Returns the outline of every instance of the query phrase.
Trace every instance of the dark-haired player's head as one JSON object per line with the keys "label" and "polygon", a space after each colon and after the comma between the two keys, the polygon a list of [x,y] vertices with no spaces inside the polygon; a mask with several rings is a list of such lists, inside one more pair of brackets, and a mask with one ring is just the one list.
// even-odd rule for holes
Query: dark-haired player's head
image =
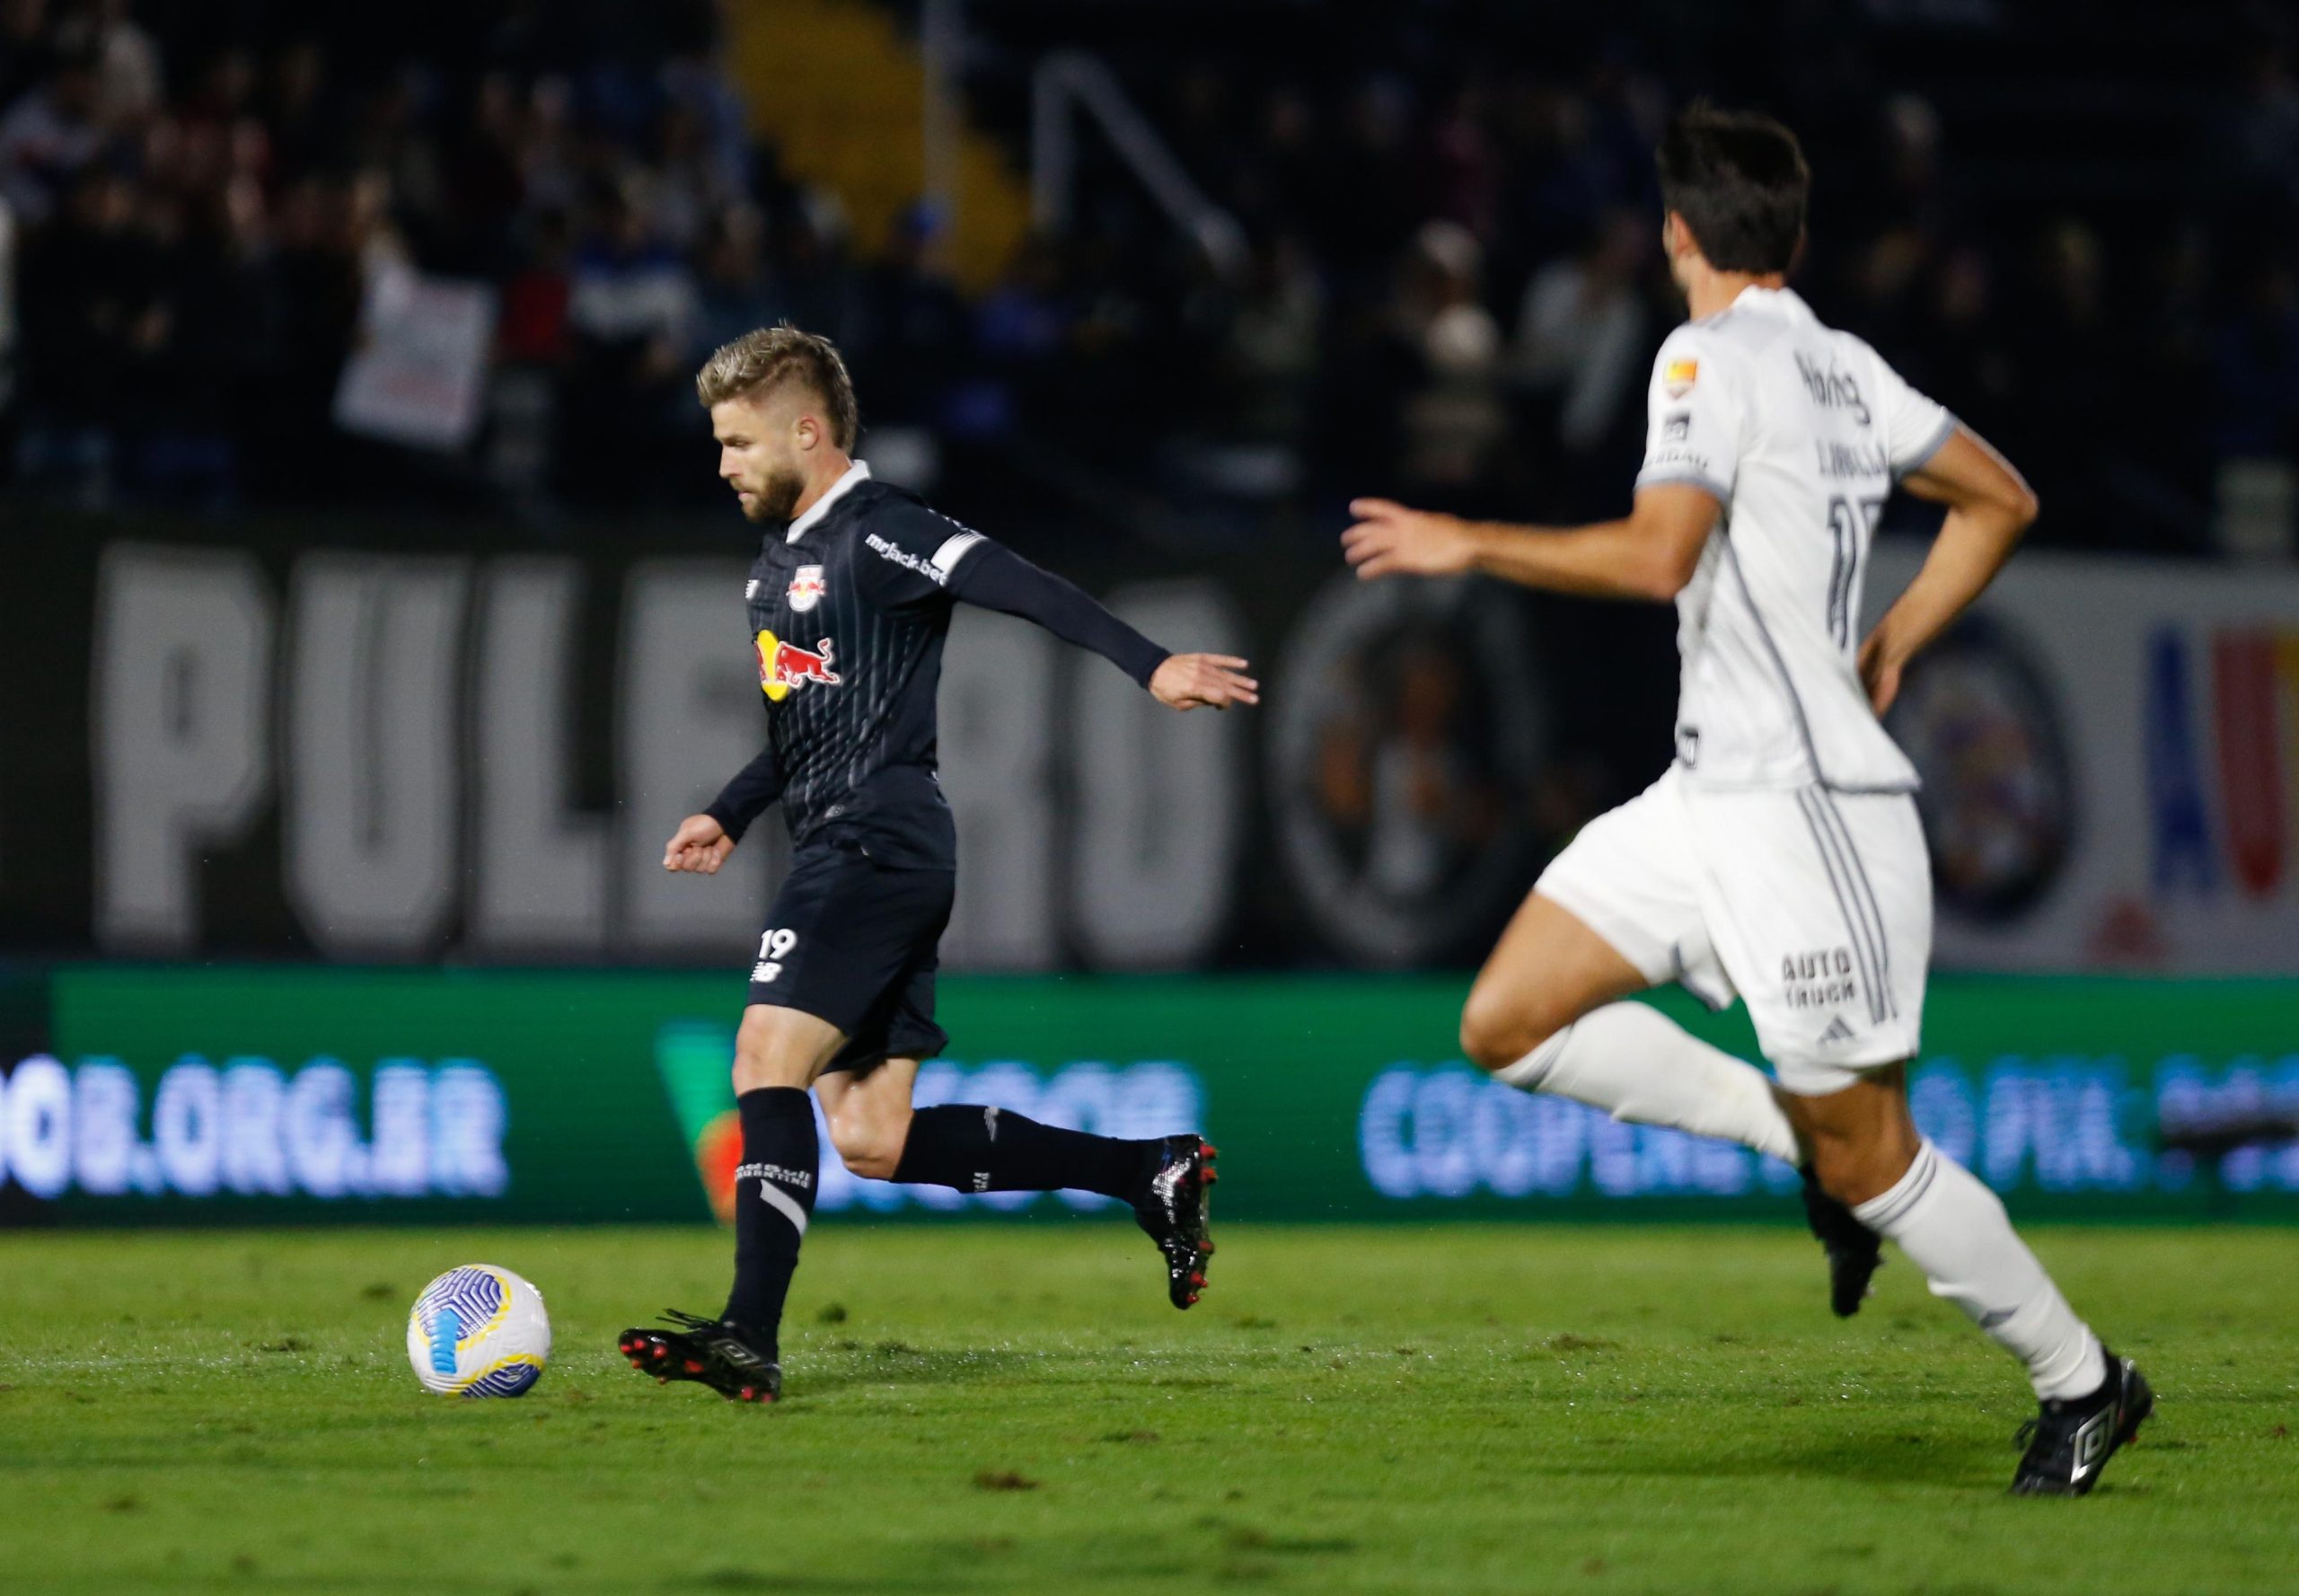
{"label": "dark-haired player's head", "polygon": [[1704,101],[1687,106],[1671,122],[1655,150],[1665,217],[1663,241],[1676,281],[1683,288],[1696,257],[1717,271],[1770,275],[1788,272],[1803,238],[1810,172],[1794,134],[1778,121],[1759,113],[1722,110]]}
{"label": "dark-haired player's head", "polygon": [[753,522],[788,520],[814,468],[834,463],[842,470],[859,431],[859,411],[852,384],[837,348],[829,339],[785,324],[753,331],[716,350],[696,375],[697,392],[709,413],[721,453],[718,474],[737,492],[744,516]]}

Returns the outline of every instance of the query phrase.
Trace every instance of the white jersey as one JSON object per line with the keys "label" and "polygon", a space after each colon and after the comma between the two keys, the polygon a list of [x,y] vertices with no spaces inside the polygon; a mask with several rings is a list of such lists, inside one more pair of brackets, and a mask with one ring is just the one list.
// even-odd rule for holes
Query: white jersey
{"label": "white jersey", "polygon": [[1795,292],[1750,287],[1725,312],[1677,329],[1657,355],[1650,392],[1648,446],[1637,486],[1685,481],[1712,492],[1723,507],[1690,582],[1678,597],[1682,667],[1676,742],[1678,763],[1696,787],[1783,789],[1815,784],[1843,792],[1907,792],[1919,785],[1913,766],[1876,719],[1856,672],[1862,589],[1872,536],[1895,478],[1929,460],[1952,432],[1953,417],[1907,385],[1863,340],[1824,326]]}

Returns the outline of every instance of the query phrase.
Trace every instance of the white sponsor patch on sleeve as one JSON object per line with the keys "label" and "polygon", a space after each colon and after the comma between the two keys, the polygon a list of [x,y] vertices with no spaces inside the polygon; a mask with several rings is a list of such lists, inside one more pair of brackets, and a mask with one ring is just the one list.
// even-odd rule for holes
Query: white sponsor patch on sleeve
{"label": "white sponsor patch on sleeve", "polygon": [[947,574],[934,562],[924,560],[876,533],[866,535],[865,545],[889,561],[918,573],[938,586],[947,586]]}

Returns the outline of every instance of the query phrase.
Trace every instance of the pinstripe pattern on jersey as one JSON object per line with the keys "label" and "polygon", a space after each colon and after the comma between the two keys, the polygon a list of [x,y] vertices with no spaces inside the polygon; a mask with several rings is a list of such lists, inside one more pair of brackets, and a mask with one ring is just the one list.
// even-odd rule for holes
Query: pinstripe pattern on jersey
{"label": "pinstripe pattern on jersey", "polygon": [[[832,826],[885,840],[889,862],[948,867],[956,841],[936,779],[936,692],[951,607],[929,558],[956,525],[934,516],[936,544],[890,576],[862,565],[887,560],[866,545],[874,522],[887,525],[889,517],[929,516],[908,494],[866,481],[846,494],[794,543],[779,529],[768,535],[750,574],[746,604],[751,631],[768,630],[801,649],[833,646],[838,683],[804,682],[769,706],[771,736],[786,780],[782,801],[792,836],[801,846]],[[821,566],[821,594],[805,613],[790,607],[789,586],[800,566]],[[903,579],[919,592],[916,600],[890,606],[871,601],[870,592]]]}

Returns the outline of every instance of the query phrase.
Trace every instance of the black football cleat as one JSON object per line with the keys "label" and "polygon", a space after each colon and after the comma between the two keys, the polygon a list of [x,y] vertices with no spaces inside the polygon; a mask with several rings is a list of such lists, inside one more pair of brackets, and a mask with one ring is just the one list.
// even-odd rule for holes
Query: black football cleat
{"label": "black football cleat", "polygon": [[1209,1233],[1208,1188],[1219,1179],[1215,1166],[1217,1150],[1194,1133],[1162,1138],[1158,1161],[1132,1203],[1140,1226],[1156,1243],[1167,1264],[1170,1301],[1178,1310],[1194,1305],[1207,1283],[1206,1266],[1216,1248]]}
{"label": "black football cleat", "polygon": [[2079,1496],[2088,1494],[2097,1483],[2103,1467],[2117,1451],[2135,1439],[2140,1424],[2152,1415],[2155,1398],[2150,1386],[2133,1362],[2106,1352],[2109,1374],[2099,1389],[2082,1398],[2042,1402],[2037,1417],[2022,1426],[2015,1439],[2027,1446],[2010,1490],[2013,1495]]}
{"label": "black football cleat", "polygon": [[1801,1195],[1810,1229],[1825,1250],[1828,1265],[1831,1309],[1839,1318],[1856,1315],[1870,1289],[1872,1277],[1881,1263],[1881,1238],[1859,1221],[1847,1206],[1824,1191],[1809,1164],[1799,1169],[1802,1178]]}
{"label": "black football cleat", "polygon": [[627,1328],[618,1338],[618,1347],[634,1370],[653,1376],[660,1385],[683,1380],[702,1383],[733,1401],[771,1403],[779,1398],[782,1380],[776,1352],[732,1323],[666,1309],[665,1319],[678,1328]]}

